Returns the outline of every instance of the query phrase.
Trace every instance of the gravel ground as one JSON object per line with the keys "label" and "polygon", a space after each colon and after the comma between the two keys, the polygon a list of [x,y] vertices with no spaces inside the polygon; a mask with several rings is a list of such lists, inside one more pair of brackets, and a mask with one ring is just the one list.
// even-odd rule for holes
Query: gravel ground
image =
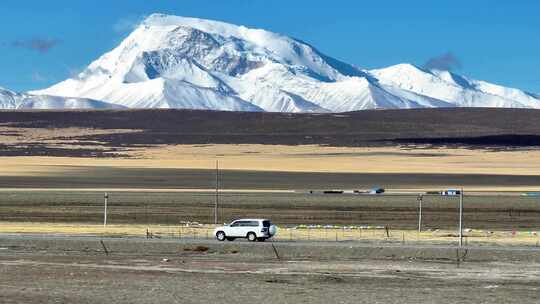
{"label": "gravel ground", "polygon": [[[153,241],[150,247],[135,247],[144,240],[103,240],[110,251],[108,255],[96,249],[99,239],[51,238],[0,237],[0,303],[228,303],[246,300],[259,303],[520,303],[538,303],[540,299],[540,265],[536,258],[539,252],[534,250],[503,250],[508,259],[490,258],[489,249],[485,250],[483,257],[455,263],[452,259],[427,257],[426,252],[435,250],[446,250],[454,252],[456,248],[404,248],[400,254],[356,257],[349,254],[339,254],[340,250],[351,247],[347,244],[322,244],[316,247],[309,244],[275,244],[282,256],[279,261],[272,252],[271,244],[253,244],[239,242],[233,246],[210,242],[204,243],[186,241],[181,243]],[[290,252],[298,252],[310,246],[310,257],[293,258]],[[364,250],[393,250],[390,248],[370,248]],[[327,257],[328,252],[338,252],[331,258]]]}

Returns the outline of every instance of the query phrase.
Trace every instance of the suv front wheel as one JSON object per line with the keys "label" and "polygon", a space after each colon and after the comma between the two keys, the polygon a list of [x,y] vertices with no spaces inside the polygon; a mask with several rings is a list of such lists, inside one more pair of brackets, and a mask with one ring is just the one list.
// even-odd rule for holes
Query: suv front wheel
{"label": "suv front wheel", "polygon": [[257,239],[256,234],[252,232],[249,232],[247,235],[247,237],[248,241],[253,242],[255,242]]}
{"label": "suv front wheel", "polygon": [[225,233],[223,231],[219,231],[216,233],[216,237],[218,241],[224,241],[226,238]]}

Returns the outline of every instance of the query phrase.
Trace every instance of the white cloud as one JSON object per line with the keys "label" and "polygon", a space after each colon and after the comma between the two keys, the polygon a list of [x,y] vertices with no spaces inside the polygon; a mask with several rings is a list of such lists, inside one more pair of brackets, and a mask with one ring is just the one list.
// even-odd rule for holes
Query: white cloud
{"label": "white cloud", "polygon": [[113,25],[113,30],[118,33],[124,33],[129,32],[133,30],[144,20],[144,16],[139,15],[139,16],[132,15],[130,16],[124,17],[120,19],[114,24]]}
{"label": "white cloud", "polygon": [[38,72],[33,72],[31,76],[31,79],[35,82],[44,82],[48,80],[47,77]]}

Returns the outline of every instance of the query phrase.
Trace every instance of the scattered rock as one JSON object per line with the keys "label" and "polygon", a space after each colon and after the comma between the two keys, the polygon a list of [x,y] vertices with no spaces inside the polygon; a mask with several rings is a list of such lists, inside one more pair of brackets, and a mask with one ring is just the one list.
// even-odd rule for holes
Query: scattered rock
{"label": "scattered rock", "polygon": [[269,279],[264,281],[267,283],[270,283],[285,284],[289,283],[289,281],[281,279]]}
{"label": "scattered rock", "polygon": [[198,246],[194,248],[193,251],[198,252],[205,252],[209,250],[209,248],[205,246]]}
{"label": "scattered rock", "polygon": [[209,250],[209,248],[208,247],[199,245],[193,248],[187,247],[182,250],[187,252],[191,251],[196,252],[205,252]]}

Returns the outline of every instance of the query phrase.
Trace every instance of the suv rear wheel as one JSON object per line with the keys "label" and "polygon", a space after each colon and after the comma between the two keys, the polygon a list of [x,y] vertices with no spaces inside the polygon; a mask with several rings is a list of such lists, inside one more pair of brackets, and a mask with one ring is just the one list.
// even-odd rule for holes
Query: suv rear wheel
{"label": "suv rear wheel", "polygon": [[216,233],[216,237],[218,241],[224,241],[226,238],[225,233],[223,231],[219,231]]}
{"label": "suv rear wheel", "polygon": [[252,232],[249,232],[247,235],[247,237],[248,241],[253,242],[255,242],[257,239],[256,234]]}

